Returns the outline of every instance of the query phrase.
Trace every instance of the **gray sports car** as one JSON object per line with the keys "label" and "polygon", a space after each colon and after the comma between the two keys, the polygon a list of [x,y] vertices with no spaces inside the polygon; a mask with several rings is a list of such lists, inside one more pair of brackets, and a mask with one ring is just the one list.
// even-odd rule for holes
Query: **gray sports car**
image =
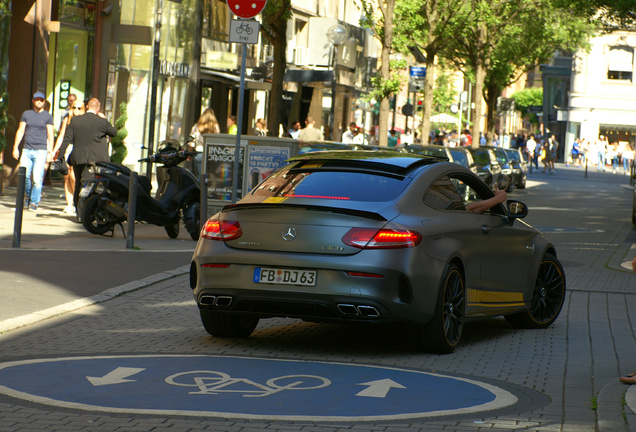
{"label": "gray sports car", "polygon": [[467,318],[502,315],[513,325],[522,328],[547,328],[560,314],[566,290],[565,276],[554,247],[542,234],[521,220],[527,213],[526,205],[518,201],[497,204],[480,214],[466,209],[472,203],[493,197],[492,190],[467,168],[432,157],[383,151],[332,151],[307,154],[290,159],[287,165],[271,174],[238,203],[226,206],[206,222],[192,259],[190,281],[205,330],[217,337],[249,337],[261,318],[290,317],[319,322],[404,322],[418,349],[438,353],[450,353],[460,342]]}

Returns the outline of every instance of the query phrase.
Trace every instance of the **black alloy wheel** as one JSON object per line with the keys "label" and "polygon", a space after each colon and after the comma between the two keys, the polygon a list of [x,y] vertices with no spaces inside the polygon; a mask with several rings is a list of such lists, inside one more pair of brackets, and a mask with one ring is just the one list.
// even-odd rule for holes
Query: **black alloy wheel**
{"label": "black alloy wheel", "polygon": [[561,264],[555,256],[548,253],[544,257],[540,265],[531,300],[529,309],[523,312],[505,316],[506,319],[515,327],[531,329],[540,329],[549,327],[558,317],[562,308],[565,297],[566,289],[566,284],[564,271]]}
{"label": "black alloy wheel", "polygon": [[430,322],[425,325],[415,325],[414,330],[415,342],[421,350],[429,352],[442,354],[451,353],[459,345],[463,333],[465,318],[466,294],[463,276],[460,270],[456,264],[450,263],[447,268],[441,283],[434,316]]}

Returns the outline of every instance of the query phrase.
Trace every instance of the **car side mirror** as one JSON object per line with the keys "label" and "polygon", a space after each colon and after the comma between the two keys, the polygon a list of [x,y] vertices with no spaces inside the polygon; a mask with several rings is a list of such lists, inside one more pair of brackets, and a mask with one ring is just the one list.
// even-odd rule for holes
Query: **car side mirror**
{"label": "car side mirror", "polygon": [[526,204],[522,202],[514,200],[507,200],[507,207],[510,218],[524,218],[528,213],[528,208]]}

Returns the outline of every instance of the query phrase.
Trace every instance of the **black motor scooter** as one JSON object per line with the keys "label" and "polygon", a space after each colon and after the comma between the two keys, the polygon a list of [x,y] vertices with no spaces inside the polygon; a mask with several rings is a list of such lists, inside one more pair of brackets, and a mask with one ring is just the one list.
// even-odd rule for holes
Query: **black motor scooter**
{"label": "black motor scooter", "polygon": [[[198,240],[200,229],[200,185],[194,175],[187,169],[177,166],[199,152],[184,152],[177,140],[165,140],[158,145],[156,153],[139,161],[163,165],[158,168],[159,187],[155,199],[151,195],[151,182],[148,177],[138,176],[137,189],[136,221],[163,226],[170,238],[176,238],[179,233],[179,223],[182,218],[186,229],[194,241]],[[82,224],[89,233],[100,235],[114,231],[115,226],[127,220],[131,169],[122,165],[109,162],[98,162],[89,166],[88,170],[91,175],[84,183],[78,204],[78,212]]]}

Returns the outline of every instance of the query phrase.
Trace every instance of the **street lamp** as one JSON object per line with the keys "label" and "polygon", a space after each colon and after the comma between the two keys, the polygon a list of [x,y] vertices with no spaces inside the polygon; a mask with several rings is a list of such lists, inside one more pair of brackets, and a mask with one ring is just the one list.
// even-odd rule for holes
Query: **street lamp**
{"label": "street lamp", "polygon": [[331,91],[332,95],[331,101],[330,120],[330,136],[331,140],[334,140],[335,118],[335,102],[337,82],[337,56],[338,46],[348,38],[348,33],[347,28],[340,24],[336,24],[330,27],[326,35],[332,46],[332,54],[331,58],[332,72],[332,87]]}

